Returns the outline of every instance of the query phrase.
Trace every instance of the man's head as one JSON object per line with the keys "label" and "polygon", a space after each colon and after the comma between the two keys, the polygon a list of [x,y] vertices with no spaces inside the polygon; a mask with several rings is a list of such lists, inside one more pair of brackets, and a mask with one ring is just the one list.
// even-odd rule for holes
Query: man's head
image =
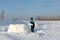
{"label": "man's head", "polygon": [[31,17],[31,20],[33,20],[33,17]]}

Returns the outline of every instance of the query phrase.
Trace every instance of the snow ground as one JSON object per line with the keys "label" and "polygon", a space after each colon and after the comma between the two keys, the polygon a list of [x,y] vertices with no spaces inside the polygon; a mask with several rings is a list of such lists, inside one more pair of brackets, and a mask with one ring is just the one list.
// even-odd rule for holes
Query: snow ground
{"label": "snow ground", "polygon": [[[7,32],[8,30],[9,25],[3,26],[0,27],[0,40],[60,40],[60,21],[37,21],[36,23],[35,32],[34,33],[30,32],[23,34],[25,33],[11,33]],[[30,28],[30,27],[29,26],[29,28]]]}

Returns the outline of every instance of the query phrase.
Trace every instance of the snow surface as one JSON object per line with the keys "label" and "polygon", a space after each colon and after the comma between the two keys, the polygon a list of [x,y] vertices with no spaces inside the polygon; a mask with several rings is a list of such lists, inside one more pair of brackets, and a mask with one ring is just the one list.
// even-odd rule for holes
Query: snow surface
{"label": "snow surface", "polygon": [[[60,40],[60,21],[36,21],[35,33],[34,31],[34,33],[30,32],[30,26],[29,24],[28,26],[29,22],[25,22],[28,24],[12,24],[4,26],[0,26],[0,40]],[[26,32],[27,32],[27,33],[26,34]]]}

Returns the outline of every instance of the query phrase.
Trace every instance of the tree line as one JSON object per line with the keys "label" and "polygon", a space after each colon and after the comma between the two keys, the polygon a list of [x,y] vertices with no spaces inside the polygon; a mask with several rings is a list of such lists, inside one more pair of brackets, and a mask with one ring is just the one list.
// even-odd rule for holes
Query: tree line
{"label": "tree line", "polygon": [[39,20],[52,20],[52,21],[56,20],[60,20],[60,15],[58,16],[38,16],[34,19]]}

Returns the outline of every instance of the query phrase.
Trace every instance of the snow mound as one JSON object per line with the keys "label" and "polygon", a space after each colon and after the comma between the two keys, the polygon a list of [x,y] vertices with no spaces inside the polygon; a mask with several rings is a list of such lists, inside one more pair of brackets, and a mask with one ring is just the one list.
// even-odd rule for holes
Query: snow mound
{"label": "snow mound", "polygon": [[45,33],[44,30],[38,30],[40,31],[36,31],[39,33]]}
{"label": "snow mound", "polygon": [[10,24],[8,30],[9,33],[28,33],[29,32],[28,28],[29,29],[28,25],[22,24]]}

